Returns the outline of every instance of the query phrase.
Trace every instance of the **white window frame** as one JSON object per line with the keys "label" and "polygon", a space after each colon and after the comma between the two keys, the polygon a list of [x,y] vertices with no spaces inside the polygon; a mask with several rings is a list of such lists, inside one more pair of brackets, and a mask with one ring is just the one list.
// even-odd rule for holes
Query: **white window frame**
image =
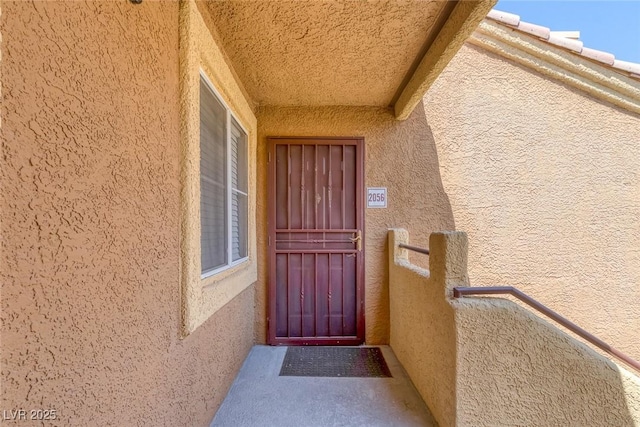
{"label": "white window frame", "polygon": [[[215,87],[204,71],[200,69],[200,76],[226,111],[226,164],[227,168],[226,181],[226,200],[225,200],[227,211],[227,243],[226,247],[227,255],[227,264],[206,272],[202,272],[202,264],[200,267],[201,279],[207,278],[222,272],[245,262],[249,259],[249,243],[247,240],[247,255],[235,261],[232,260],[233,256],[232,204],[233,190],[244,195],[249,200],[248,188],[246,193],[232,188],[231,155],[231,134],[232,118],[244,133],[247,140],[245,149],[248,150],[244,154],[247,166],[249,164],[248,141],[249,133],[245,127],[224,100],[220,93]],[[248,166],[245,171],[247,184],[249,181],[249,170]],[[247,229],[249,225],[248,211],[245,218]],[[202,229],[200,232],[200,238],[202,238]],[[200,217],[200,225],[202,223]],[[199,197],[202,197],[201,192]]]}

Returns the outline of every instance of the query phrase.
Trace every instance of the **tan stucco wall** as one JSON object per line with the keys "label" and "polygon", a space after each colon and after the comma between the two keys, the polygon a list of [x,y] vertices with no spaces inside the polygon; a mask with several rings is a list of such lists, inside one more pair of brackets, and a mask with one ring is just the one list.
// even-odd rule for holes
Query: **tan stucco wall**
{"label": "tan stucco wall", "polygon": [[454,302],[457,334],[457,411],[458,426],[496,426],[533,425],[543,427],[569,426],[592,427],[609,426],[632,427],[640,425],[640,377],[631,374],[550,324],[514,303],[499,298],[465,298]]}
{"label": "tan stucco wall", "polygon": [[640,136],[640,116],[612,105],[474,46],[465,45],[425,96],[425,111],[437,147],[443,184],[451,202],[456,229],[468,232],[470,237],[469,272],[473,286],[510,285],[519,288],[636,359],[640,359],[640,224]]}
{"label": "tan stucco wall", "polygon": [[[451,228],[452,224],[448,201],[442,189],[438,174],[438,162],[432,138],[422,108],[418,108],[405,122],[396,122],[390,110],[378,108],[352,107],[307,107],[295,108],[261,107],[258,111],[258,212],[263,212],[258,217],[258,232],[259,262],[256,309],[257,340],[263,343],[266,338],[267,289],[267,230],[266,226],[267,196],[266,136],[363,136],[365,141],[365,187],[388,187],[388,209],[367,209],[365,215],[365,302],[366,342],[370,344],[388,343],[389,329],[389,308],[388,303],[386,235],[388,227],[404,227],[411,231],[413,242],[418,245],[427,246],[429,233],[434,230]],[[424,266],[428,261],[426,255],[422,261]]]}
{"label": "tan stucco wall", "polygon": [[430,272],[409,263],[406,251],[396,246],[409,240],[406,230],[391,230],[389,234],[391,309],[391,346],[441,426],[507,426],[520,425],[553,426],[635,426],[640,424],[640,377],[615,364],[528,310],[510,301],[497,298],[475,298],[451,299],[453,286],[468,286],[467,263],[467,239],[464,233],[433,233],[430,239]]}
{"label": "tan stucco wall", "polygon": [[57,409],[59,421],[51,425],[208,425],[252,343],[254,287],[248,288],[182,341],[180,337],[180,143],[178,2],[144,2],[138,6],[124,0],[115,2],[2,2],[2,135],[0,220],[2,305],[1,366],[2,381],[0,409]]}

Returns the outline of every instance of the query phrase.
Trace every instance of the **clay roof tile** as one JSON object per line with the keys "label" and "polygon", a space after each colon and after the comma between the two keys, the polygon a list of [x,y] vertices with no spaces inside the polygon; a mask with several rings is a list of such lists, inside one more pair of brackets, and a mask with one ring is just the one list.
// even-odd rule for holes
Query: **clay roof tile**
{"label": "clay roof tile", "polygon": [[640,64],[624,61],[615,59],[614,62],[613,67],[617,69],[626,71],[633,74],[640,74]]}
{"label": "clay roof tile", "polygon": [[611,53],[589,48],[583,47],[581,55],[590,59],[612,66],[615,60],[615,56]]}
{"label": "clay roof tile", "polygon": [[517,27],[520,21],[520,17],[517,15],[492,9],[487,16],[489,18],[496,21],[509,25]]}
{"label": "clay roof tile", "polygon": [[635,79],[640,79],[640,64],[626,61],[617,60],[612,53],[601,51],[583,46],[583,42],[572,38],[564,37],[559,34],[553,34],[549,28],[542,26],[522,21],[518,15],[493,9],[488,13],[487,18],[509,27],[515,30],[532,35],[539,38],[548,43],[568,50],[583,57],[599,62],[617,71],[627,75]]}
{"label": "clay roof tile", "polygon": [[565,48],[578,53],[581,53],[583,49],[583,42],[577,40],[559,36],[551,34],[547,41],[552,44]]}
{"label": "clay roof tile", "polygon": [[549,28],[534,24],[521,21],[516,28],[520,31],[530,34],[543,39],[548,40],[550,36],[550,30]]}

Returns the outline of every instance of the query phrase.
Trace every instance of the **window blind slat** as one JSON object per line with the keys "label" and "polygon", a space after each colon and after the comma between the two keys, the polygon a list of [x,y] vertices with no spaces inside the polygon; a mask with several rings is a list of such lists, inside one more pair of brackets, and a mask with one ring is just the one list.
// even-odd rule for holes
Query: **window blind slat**
{"label": "window blind slat", "polygon": [[[232,260],[237,260],[247,256],[248,222],[246,187],[246,176],[248,175],[246,159],[246,136],[234,120],[232,121],[231,130],[231,165],[232,187],[233,192],[232,199]],[[245,194],[238,193],[238,190],[244,192]]]}
{"label": "window blind slat", "polygon": [[233,254],[232,258],[234,261],[243,258],[247,256],[247,196],[235,192],[233,193],[232,216],[232,248]]}

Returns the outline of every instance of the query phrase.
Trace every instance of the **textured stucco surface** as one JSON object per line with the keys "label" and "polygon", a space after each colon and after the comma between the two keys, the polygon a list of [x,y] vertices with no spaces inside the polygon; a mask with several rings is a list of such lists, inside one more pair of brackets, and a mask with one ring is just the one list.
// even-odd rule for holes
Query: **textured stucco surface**
{"label": "textured stucco surface", "polygon": [[385,0],[374,2],[344,1],[320,1],[308,2],[286,1],[257,2],[237,1],[210,1],[205,6],[210,10],[233,65],[251,97],[260,105],[351,105],[388,106],[429,36],[432,26],[447,2],[433,1],[406,1]]}
{"label": "textured stucco surface", "polygon": [[408,233],[404,230],[389,230],[391,316],[391,346],[439,423],[445,426],[508,426],[521,425],[550,426],[635,426],[640,424],[640,378],[615,364],[528,310],[510,301],[497,298],[467,298],[451,300],[452,287],[468,285],[467,262],[467,241],[465,233],[434,233],[430,238],[430,272],[408,263],[406,251],[396,245],[407,241]]}
{"label": "textured stucco surface", "polygon": [[0,232],[2,247],[0,270],[2,288],[0,369],[2,378],[0,410],[56,408],[59,420],[46,425],[208,425],[253,342],[254,287],[249,287],[184,340],[180,340],[180,181],[178,3],[146,1],[136,6],[125,0],[114,2],[2,2],[2,156],[0,160],[1,200]]}
{"label": "textured stucco surface", "polygon": [[550,324],[514,303],[503,299],[478,298],[470,299],[466,298],[455,302],[457,341],[457,408],[458,426],[512,426],[517,425],[554,426],[609,426],[632,427],[640,425],[640,377],[634,376]]}
{"label": "textured stucco surface", "polygon": [[593,98],[582,92],[474,46],[465,45],[425,96],[425,112],[437,146],[443,184],[451,202],[456,228],[468,232],[470,237],[469,272],[473,286],[508,285],[517,287],[634,358],[640,359],[640,224],[640,136],[640,116]]}
{"label": "textured stucco surface", "polygon": [[[237,81],[233,72],[226,62],[225,54],[216,43],[214,35],[216,31],[207,15],[202,15],[194,1],[181,2],[180,13],[180,76],[181,90],[180,94],[181,120],[181,205],[182,259],[183,313],[183,334],[189,333],[206,321],[209,317],[255,281],[257,276],[257,252],[255,231],[256,203],[256,146],[257,124],[250,103],[245,97],[241,84]],[[201,279],[200,223],[200,134],[199,93],[201,73],[205,75],[234,116],[247,132],[248,146],[248,228],[248,260],[227,270],[206,278]]]}
{"label": "textured stucco surface", "polygon": [[[387,279],[387,254],[386,241],[387,229],[391,227],[404,227],[412,233],[414,244],[426,247],[430,231],[453,228],[448,201],[442,189],[438,173],[438,161],[429,128],[426,122],[423,109],[419,108],[404,122],[396,121],[389,110],[378,108],[350,107],[325,107],[309,108],[261,107],[258,111],[258,211],[266,214],[258,216],[258,232],[259,262],[256,309],[257,342],[266,342],[267,294],[267,226],[266,221],[267,203],[267,136],[363,136],[365,143],[365,187],[388,187],[388,209],[366,209],[365,214],[364,248],[365,252],[365,305],[366,343],[371,344],[388,344],[389,326],[389,307]],[[418,262],[427,265],[428,257],[424,256]]]}

